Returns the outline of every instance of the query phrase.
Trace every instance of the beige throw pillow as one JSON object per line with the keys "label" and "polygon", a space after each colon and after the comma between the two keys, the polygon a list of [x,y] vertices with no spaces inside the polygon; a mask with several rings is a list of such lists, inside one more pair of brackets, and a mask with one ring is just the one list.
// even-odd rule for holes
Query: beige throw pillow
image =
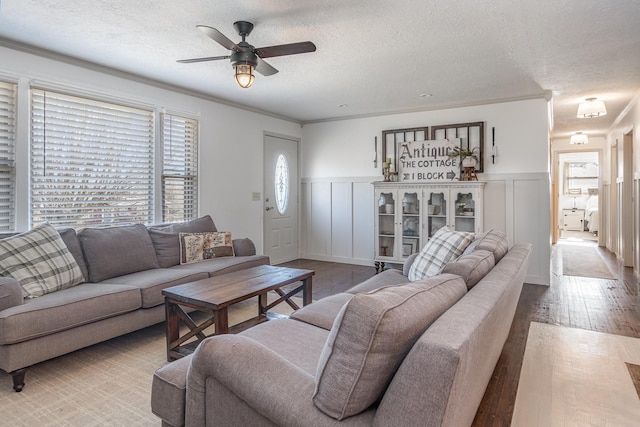
{"label": "beige throw pillow", "polygon": [[180,264],[188,264],[214,258],[230,256],[234,256],[231,232],[203,232],[201,233],[179,233],[180,247]]}
{"label": "beige throw pillow", "polygon": [[339,420],[360,413],[380,399],[406,355],[430,324],[464,295],[467,289],[462,277],[451,275],[441,275],[407,284],[382,288],[366,293],[356,294],[342,309],[336,318],[320,358],[316,375],[316,385],[313,399],[315,406],[328,415]]}
{"label": "beige throw pillow", "polygon": [[485,250],[493,253],[496,262],[497,264],[508,251],[509,245],[506,233],[494,229],[492,229],[485,233],[475,246],[475,250]]}
{"label": "beige throw pillow", "polygon": [[464,279],[468,289],[470,289],[478,283],[495,265],[495,259],[493,253],[485,250],[477,250],[467,254],[463,254],[455,260],[448,263],[444,268],[442,273],[447,273],[459,275]]}

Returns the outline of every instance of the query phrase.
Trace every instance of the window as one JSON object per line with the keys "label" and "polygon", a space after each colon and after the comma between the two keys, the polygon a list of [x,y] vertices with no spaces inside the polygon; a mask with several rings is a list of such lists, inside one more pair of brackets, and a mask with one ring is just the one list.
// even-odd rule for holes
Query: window
{"label": "window", "polygon": [[15,160],[14,156],[15,138],[15,128],[16,85],[3,82],[0,82],[0,230],[5,231],[13,230],[15,221],[14,215],[15,197]]}
{"label": "window", "polygon": [[566,162],[564,165],[564,177],[565,181],[564,186],[564,194],[576,196],[581,195],[589,195],[598,189],[599,182],[598,173],[598,164],[594,162]]}
{"label": "window", "polygon": [[277,160],[275,170],[275,194],[277,210],[283,216],[288,207],[289,193],[289,182],[290,180],[288,163],[286,157],[282,154],[280,154]]}
{"label": "window", "polygon": [[31,89],[31,225],[47,221],[57,227],[91,227],[137,223],[151,223],[153,219],[153,203],[154,117],[153,112],[39,89]]}
{"label": "window", "polygon": [[161,118],[162,126],[161,134],[163,155],[162,176],[163,222],[180,222],[192,219],[197,216],[198,184],[197,176],[198,154],[198,121],[169,114],[162,114]]}

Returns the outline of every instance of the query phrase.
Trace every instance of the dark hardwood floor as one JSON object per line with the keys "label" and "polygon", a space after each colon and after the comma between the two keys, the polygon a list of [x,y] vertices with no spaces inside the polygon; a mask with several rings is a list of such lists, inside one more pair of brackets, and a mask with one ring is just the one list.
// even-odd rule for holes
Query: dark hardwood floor
{"label": "dark hardwood floor", "polygon": [[[524,284],[511,330],[475,418],[473,426],[509,426],[512,418],[520,373],[530,324],[532,321],[640,338],[640,301],[638,295],[639,283],[633,276],[632,268],[622,267],[613,254],[593,244],[609,267],[618,278],[612,280],[562,275],[561,250],[572,250],[566,240],[552,248],[550,286]],[[295,260],[281,265],[316,270],[313,280],[313,297],[317,299],[343,291],[375,274],[374,267],[359,266],[308,260]]]}

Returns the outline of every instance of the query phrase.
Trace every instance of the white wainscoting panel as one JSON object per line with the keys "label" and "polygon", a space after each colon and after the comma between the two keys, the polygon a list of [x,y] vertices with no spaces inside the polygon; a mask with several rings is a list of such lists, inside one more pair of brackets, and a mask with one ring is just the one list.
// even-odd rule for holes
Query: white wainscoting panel
{"label": "white wainscoting panel", "polygon": [[[380,177],[303,178],[301,184],[301,254],[302,258],[362,265],[373,265],[374,251],[374,199],[372,182]],[[484,196],[484,231],[493,228],[503,230],[507,233],[510,243],[533,243],[533,250],[525,283],[550,285],[550,260],[551,252],[550,223],[550,184],[549,175],[545,173],[526,173],[522,174],[485,174],[480,179],[486,182]]]}
{"label": "white wainscoting panel", "polygon": [[347,259],[352,258],[353,242],[352,238],[353,232],[353,212],[352,187],[351,183],[343,182],[335,182],[331,184],[331,201],[332,205],[331,214],[331,247],[330,254],[334,257]]}
{"label": "white wainscoting panel", "polygon": [[380,177],[364,177],[348,178],[305,178],[301,183],[302,216],[301,221],[301,254],[303,258],[361,265],[373,265],[373,240],[374,220],[373,213],[374,207],[372,182]]}

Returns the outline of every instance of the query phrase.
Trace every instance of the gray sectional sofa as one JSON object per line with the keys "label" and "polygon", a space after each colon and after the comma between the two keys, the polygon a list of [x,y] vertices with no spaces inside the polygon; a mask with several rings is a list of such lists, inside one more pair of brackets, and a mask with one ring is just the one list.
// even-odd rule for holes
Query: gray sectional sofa
{"label": "gray sectional sofa", "polygon": [[165,321],[164,299],[161,293],[162,288],[269,263],[269,257],[256,254],[255,245],[248,239],[234,239],[233,244],[235,256],[210,259],[196,263],[180,265],[179,233],[195,233],[216,231],[216,226],[209,215],[185,223],[148,226],[138,225],[97,229],[67,230],[59,231],[62,239],[75,259],[85,279],[84,283],[35,298],[24,298],[20,283],[9,277],[0,277],[0,369],[12,374],[14,390],[19,391],[23,389],[26,367],[160,322]]}
{"label": "gray sectional sofa", "polygon": [[152,389],[152,411],[161,418],[163,426],[336,426],[465,426],[471,424],[508,335],[528,266],[531,244],[516,244],[510,250],[504,233],[490,231],[486,241],[477,242],[467,253],[446,265],[441,274],[409,283],[407,276],[412,258],[404,265],[404,271],[387,270],[344,292],[322,299],[295,312],[287,319],[272,320],[235,335],[221,335],[205,339],[193,354],[164,366],[154,373]]}

